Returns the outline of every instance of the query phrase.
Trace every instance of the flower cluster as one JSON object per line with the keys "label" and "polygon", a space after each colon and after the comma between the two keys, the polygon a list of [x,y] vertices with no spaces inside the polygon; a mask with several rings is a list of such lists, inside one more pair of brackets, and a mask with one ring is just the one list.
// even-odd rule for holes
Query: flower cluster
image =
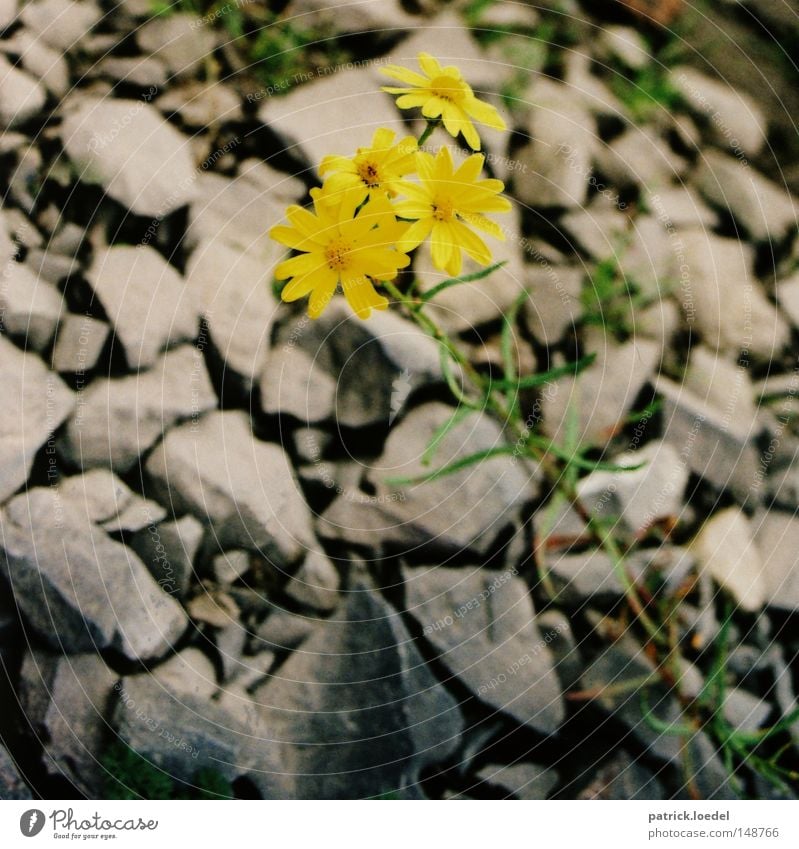
{"label": "flower cluster", "polygon": [[[287,223],[271,227],[270,237],[297,253],[276,266],[275,277],[287,281],[280,295],[285,302],[309,297],[308,315],[317,319],[340,286],[357,317],[367,318],[373,309],[386,309],[389,301],[375,287],[396,278],[400,270],[411,264],[408,254],[429,238],[434,266],[455,277],[461,273],[464,252],[479,265],[489,265],[492,253],[476,230],[503,240],[503,231],[485,214],[510,210],[510,202],[500,194],[505,189],[501,180],[481,178],[485,156],[474,152],[456,169],[449,147],[442,147],[435,156],[421,149],[412,135],[398,140],[391,129],[378,128],[369,147],[359,148],[353,157],[326,156],[318,169],[324,185],[311,191],[313,210],[294,205],[286,210]],[[419,54],[421,74],[393,65],[382,69],[389,77],[411,85],[410,89],[390,87],[383,89],[398,96],[397,105],[401,108],[420,107],[429,125],[422,138],[440,123],[454,138],[461,134],[473,151],[480,149],[480,140],[471,118],[497,129],[506,129],[495,108],[477,98],[456,67],[442,67],[432,56]]]}

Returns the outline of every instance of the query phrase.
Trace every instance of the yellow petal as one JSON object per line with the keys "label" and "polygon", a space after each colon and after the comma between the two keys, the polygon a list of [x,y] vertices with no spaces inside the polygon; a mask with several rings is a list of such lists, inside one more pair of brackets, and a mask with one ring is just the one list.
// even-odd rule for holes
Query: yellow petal
{"label": "yellow petal", "polygon": [[282,225],[275,225],[269,231],[269,236],[274,240],[290,248],[300,250],[309,250],[316,244],[307,237],[301,233],[295,228]]}
{"label": "yellow petal", "polygon": [[337,281],[334,275],[331,279],[327,279],[315,287],[309,300],[308,309],[308,316],[313,319],[317,319],[330,302],[336,291]]}
{"label": "yellow petal", "polygon": [[433,223],[431,242],[431,253],[434,266],[439,269],[446,269],[451,260],[452,253],[454,246],[452,235],[448,226],[443,222],[436,222]]}
{"label": "yellow petal", "polygon": [[466,101],[463,105],[464,110],[472,117],[479,122],[497,130],[506,130],[507,126],[495,107],[487,103],[475,98]]}
{"label": "yellow petal", "polygon": [[486,265],[491,262],[492,255],[490,250],[480,237],[461,222],[457,221],[452,221],[451,226],[455,242],[466,251],[469,256],[476,262],[482,265]]}
{"label": "yellow petal", "polygon": [[446,101],[436,96],[433,96],[426,99],[422,106],[422,112],[423,116],[429,119],[434,119],[439,117],[447,105]]}
{"label": "yellow petal", "polygon": [[479,213],[462,213],[460,215],[471,227],[483,230],[501,241],[505,241],[505,233],[499,224]]}
{"label": "yellow petal", "polygon": [[324,266],[324,261],[320,254],[313,254],[307,253],[299,256],[292,257],[280,263],[276,268],[274,273],[277,280],[281,280],[306,274]]}
{"label": "yellow petal", "polygon": [[429,83],[428,79],[416,72],[398,65],[392,64],[379,68],[379,72],[388,77],[416,87],[426,87]]}
{"label": "yellow petal", "polygon": [[385,310],[388,306],[388,300],[383,296],[378,294],[373,285],[365,276],[362,276],[343,280],[342,283],[345,296],[350,306],[357,316],[362,319],[368,318],[371,313],[372,309]]}
{"label": "yellow petal", "polygon": [[443,75],[443,71],[441,66],[437,60],[429,54],[423,52],[418,54],[417,59],[422,70],[428,77],[432,78]]}
{"label": "yellow petal", "polygon": [[326,267],[316,269],[301,276],[293,278],[283,289],[281,293],[282,300],[288,302],[294,301],[307,295],[318,286],[329,286],[331,280],[335,287],[336,277],[335,273]]}
{"label": "yellow petal", "polygon": [[485,157],[480,154],[475,154],[468,157],[461,165],[453,175],[454,179],[468,183],[473,183],[479,176],[482,171],[484,165]]}
{"label": "yellow petal", "polygon": [[403,237],[397,243],[398,250],[406,253],[416,248],[427,238],[431,231],[433,226],[433,222],[432,218],[427,218],[413,223],[408,229]]}
{"label": "yellow petal", "polygon": [[381,127],[374,132],[372,140],[372,148],[379,150],[385,150],[391,147],[397,134],[394,131],[387,128]]}

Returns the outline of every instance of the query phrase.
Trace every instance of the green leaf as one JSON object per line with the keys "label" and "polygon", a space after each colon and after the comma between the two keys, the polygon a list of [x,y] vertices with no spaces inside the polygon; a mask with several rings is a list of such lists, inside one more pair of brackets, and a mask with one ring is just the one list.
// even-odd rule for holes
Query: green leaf
{"label": "green leaf", "polygon": [[432,481],[458,472],[465,468],[496,456],[504,456],[515,454],[517,450],[514,446],[505,445],[479,451],[441,467],[427,474],[413,477],[399,477],[386,479],[386,483],[390,486],[408,486]]}
{"label": "green leaf", "polygon": [[438,448],[441,441],[451,429],[461,421],[469,414],[473,412],[472,408],[465,406],[459,406],[453,413],[451,417],[436,429],[422,456],[421,461],[423,465],[428,466],[432,460],[434,455]]}
{"label": "green leaf", "polygon": [[556,457],[579,468],[592,471],[627,472],[639,470],[646,465],[642,464],[628,466],[620,466],[616,464],[599,461],[595,461],[585,458],[575,451],[571,451],[544,437],[532,436],[529,441]]}
{"label": "green leaf", "polygon": [[500,390],[530,389],[548,383],[563,377],[576,375],[594,362],[596,355],[592,353],[583,357],[579,360],[570,364],[554,368],[545,372],[516,379],[512,381],[502,380],[492,382],[492,388]]}
{"label": "green leaf", "polygon": [[453,286],[463,283],[473,282],[484,278],[507,263],[503,261],[476,272],[445,280],[435,286],[420,296],[421,302],[427,302],[443,291]]}

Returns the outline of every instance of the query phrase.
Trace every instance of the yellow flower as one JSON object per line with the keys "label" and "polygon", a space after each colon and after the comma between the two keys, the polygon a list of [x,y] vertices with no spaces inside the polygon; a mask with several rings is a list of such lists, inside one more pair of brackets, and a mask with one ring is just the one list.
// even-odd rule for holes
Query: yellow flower
{"label": "yellow flower", "polygon": [[510,211],[511,203],[499,194],[504,188],[502,181],[495,179],[478,179],[485,159],[481,154],[472,154],[455,172],[451,152],[447,147],[440,149],[436,157],[424,152],[417,153],[417,168],[422,184],[403,183],[400,190],[409,199],[395,204],[393,209],[398,217],[415,220],[399,242],[399,248],[406,252],[414,249],[431,234],[432,260],[436,268],[443,269],[452,276],[460,275],[463,250],[478,264],[487,265],[491,260],[491,251],[482,240],[471,228],[478,228],[504,241],[504,233],[497,223],[487,218],[484,213]]}
{"label": "yellow flower", "polygon": [[352,159],[341,156],[329,155],[324,157],[319,169],[321,177],[330,174],[325,183],[333,191],[344,190],[351,187],[359,187],[361,201],[380,192],[387,192],[390,198],[397,194],[397,182],[415,170],[415,153],[417,149],[416,140],[410,135],[394,145],[395,134],[391,129],[379,128],[374,134],[371,147],[360,147]]}
{"label": "yellow flower", "polygon": [[480,139],[471,119],[498,130],[506,130],[506,125],[494,107],[478,99],[455,66],[442,67],[436,59],[425,53],[419,53],[418,60],[423,75],[397,65],[389,65],[379,70],[386,75],[412,87],[408,88],[383,87],[384,92],[401,95],[397,100],[397,106],[403,109],[421,107],[423,116],[431,121],[440,117],[446,130],[455,138],[461,132],[469,146],[474,150],[481,150]]}
{"label": "yellow flower", "polygon": [[398,222],[386,197],[377,197],[360,207],[362,193],[358,186],[338,193],[326,188],[311,190],[315,212],[294,205],[285,212],[290,226],[278,225],[271,228],[270,235],[275,240],[301,253],[280,263],[274,272],[277,280],[292,279],[283,287],[281,298],[289,302],[310,295],[308,313],[311,318],[317,319],[332,298],[340,283],[351,307],[359,318],[367,318],[373,309],[386,309],[389,301],[375,290],[373,281],[392,280],[411,260],[394,247],[409,225]]}

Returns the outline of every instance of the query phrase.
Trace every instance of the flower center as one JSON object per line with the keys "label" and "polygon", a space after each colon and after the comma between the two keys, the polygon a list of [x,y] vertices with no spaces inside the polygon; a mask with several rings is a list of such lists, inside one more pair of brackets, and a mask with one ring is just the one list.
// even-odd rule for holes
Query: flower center
{"label": "flower center", "polygon": [[432,214],[435,219],[441,221],[450,221],[454,216],[454,205],[452,199],[446,196],[437,196],[434,200],[432,206]]}
{"label": "flower center", "polygon": [[349,254],[352,249],[352,245],[339,238],[329,243],[325,250],[325,258],[329,268],[335,271],[341,271],[345,269],[349,263]]}
{"label": "flower center", "polygon": [[358,177],[370,188],[375,188],[379,187],[381,181],[378,167],[372,160],[364,160],[358,164],[357,169]]}
{"label": "flower center", "polygon": [[465,100],[468,93],[468,87],[463,81],[453,77],[444,75],[434,78],[431,82],[429,87],[431,92],[435,95],[451,103],[458,105]]}

